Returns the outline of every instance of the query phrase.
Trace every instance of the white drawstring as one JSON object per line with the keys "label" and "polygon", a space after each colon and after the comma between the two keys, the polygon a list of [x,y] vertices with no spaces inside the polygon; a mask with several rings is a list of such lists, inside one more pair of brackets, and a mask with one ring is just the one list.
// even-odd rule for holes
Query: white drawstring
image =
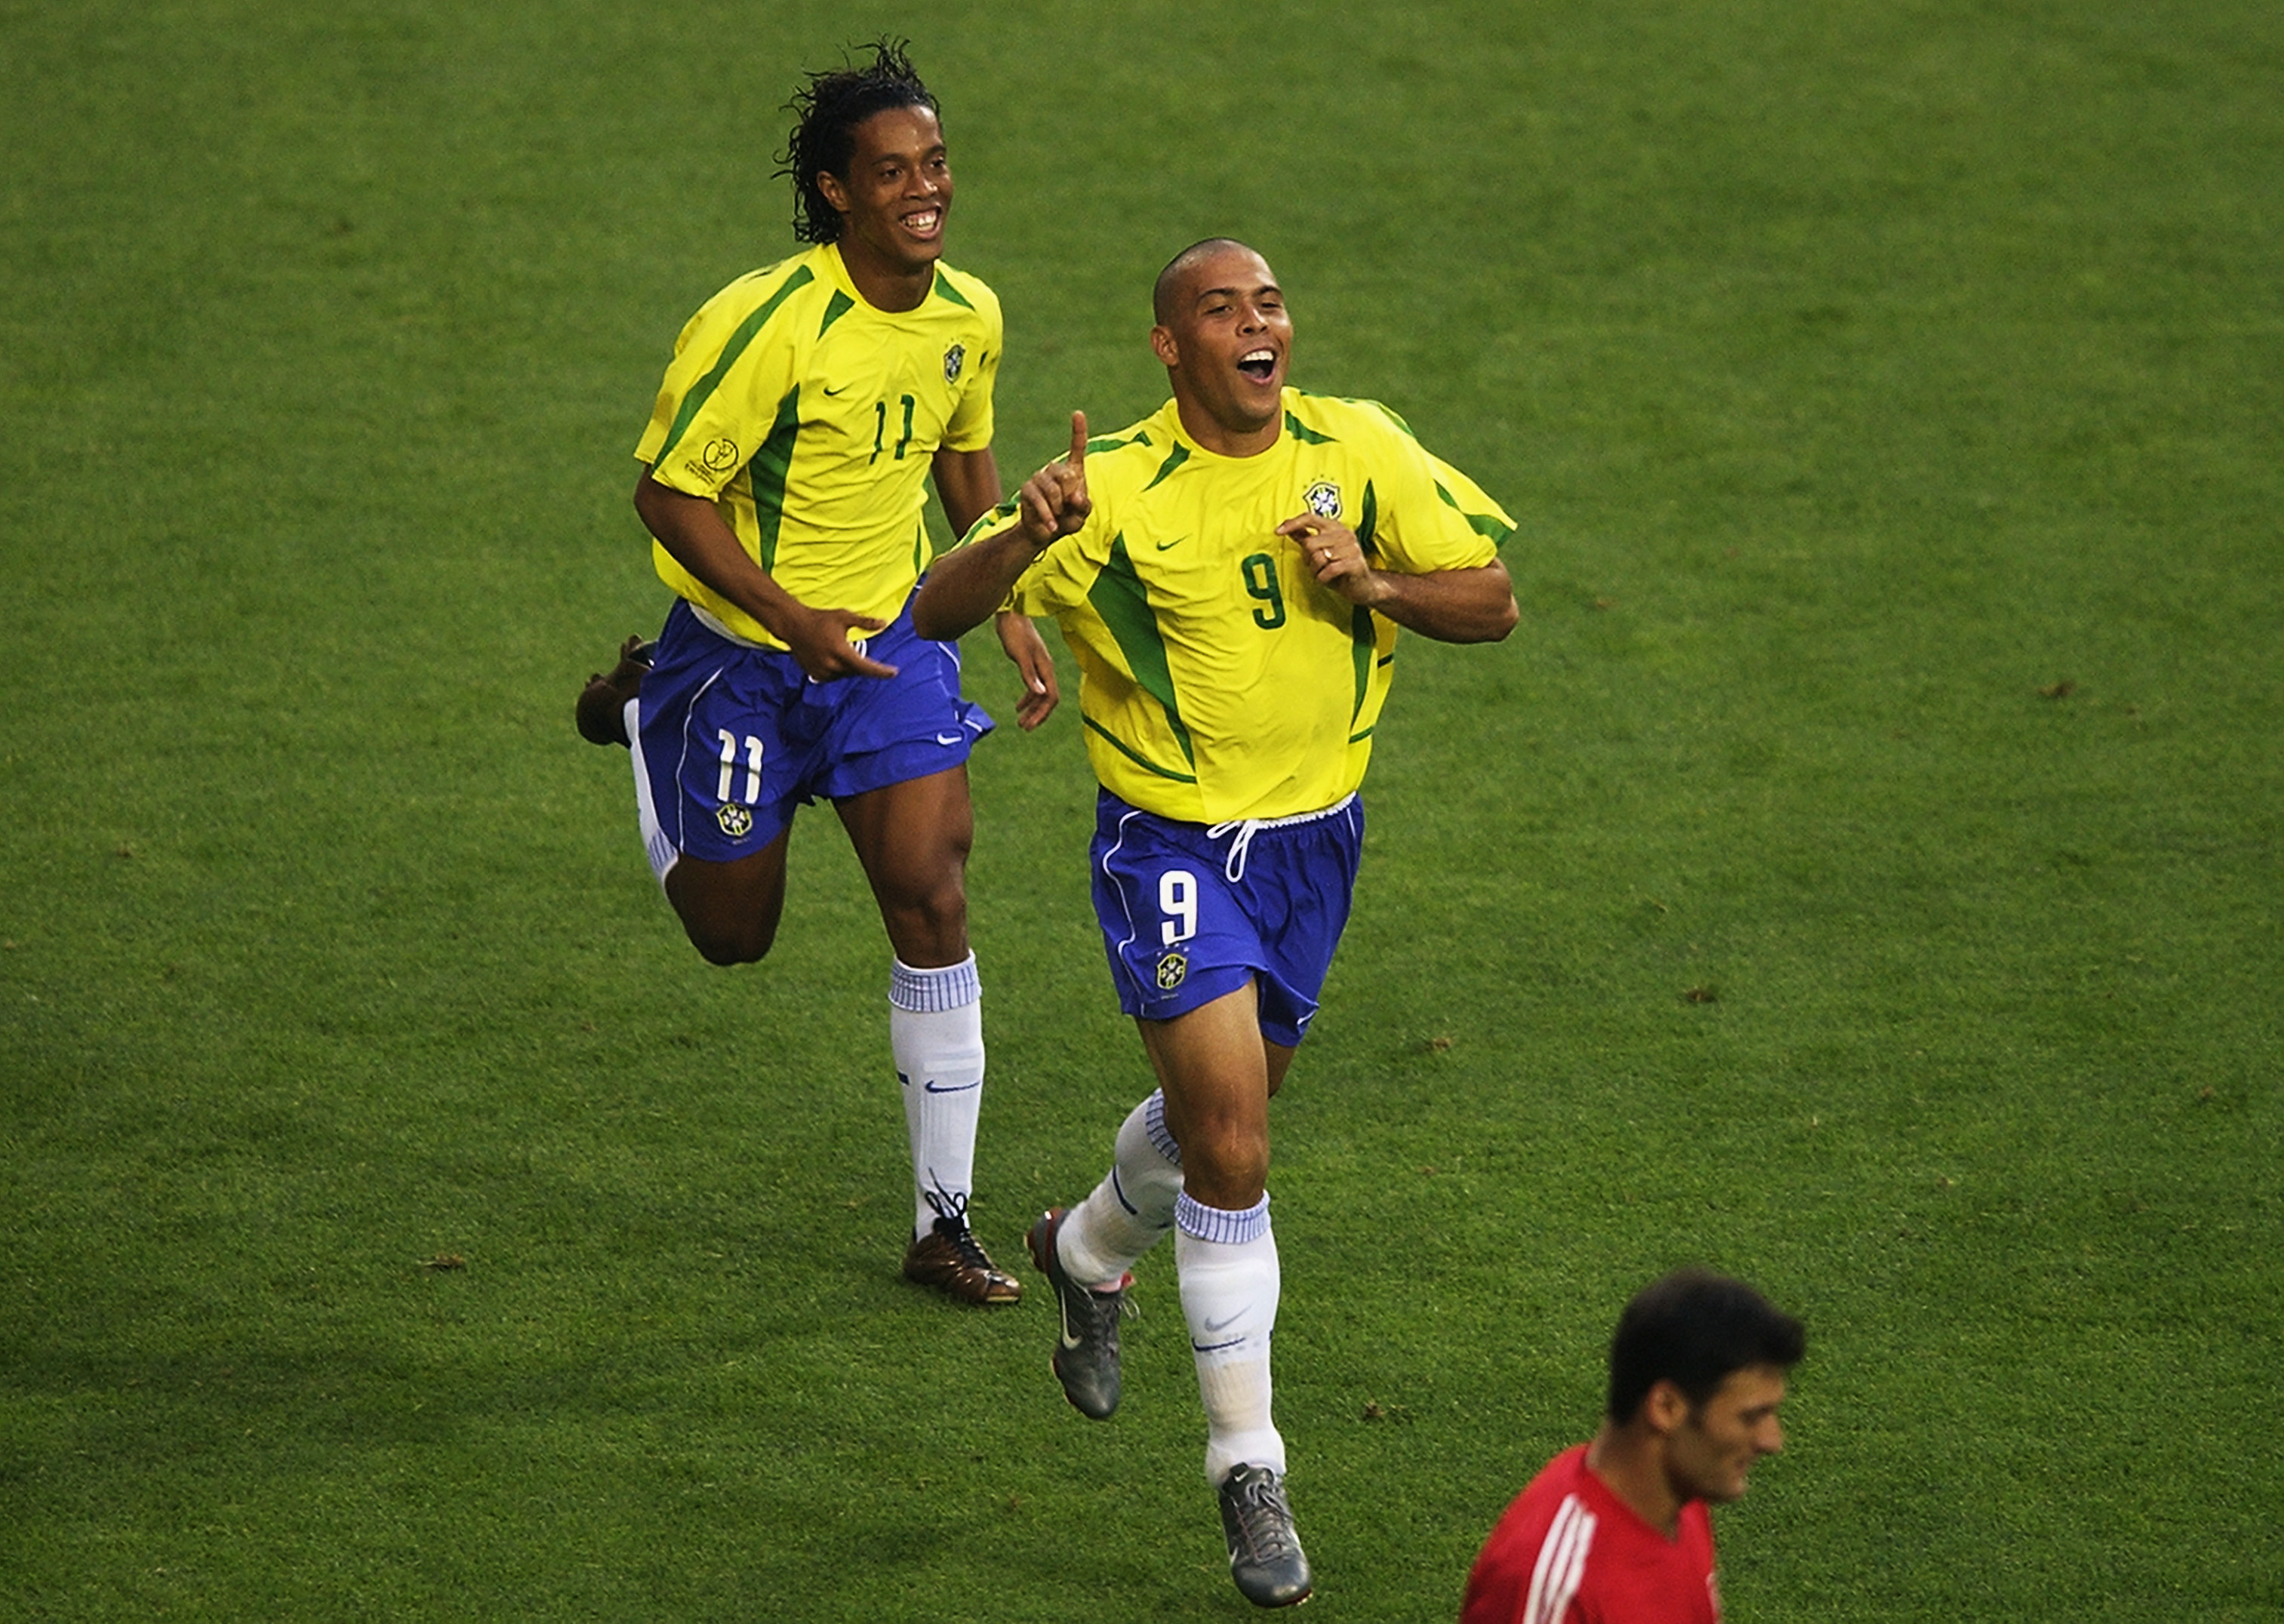
{"label": "white drawstring", "polygon": [[1207,832],[1208,840],[1217,840],[1234,829],[1236,833],[1224,864],[1224,876],[1232,885],[1242,880],[1247,854],[1253,837],[1263,824],[1263,820],[1244,819],[1226,822],[1209,827]]}
{"label": "white drawstring", "polygon": [[1259,831],[1309,823],[1342,812],[1356,800],[1354,791],[1334,805],[1314,812],[1272,818],[1230,820],[1208,827],[1208,840],[1217,840],[1234,831],[1236,834],[1224,863],[1224,876],[1232,885],[1242,881],[1249,844]]}

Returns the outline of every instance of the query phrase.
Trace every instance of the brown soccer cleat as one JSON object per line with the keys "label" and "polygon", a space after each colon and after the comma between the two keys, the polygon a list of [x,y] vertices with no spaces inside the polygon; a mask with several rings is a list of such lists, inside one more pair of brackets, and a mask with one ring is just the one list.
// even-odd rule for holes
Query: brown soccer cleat
{"label": "brown soccer cleat", "polygon": [[608,674],[592,674],[577,699],[574,717],[580,735],[588,741],[599,746],[629,744],[623,716],[625,703],[638,693],[643,676],[652,668],[655,644],[635,634],[622,644],[618,662]]}
{"label": "brown soccer cleat", "polygon": [[1016,1303],[1022,1297],[1021,1283],[993,1263],[966,1225],[963,1202],[958,1210],[936,1217],[929,1232],[914,1239],[905,1256],[902,1270],[906,1278],[974,1306],[997,1306]]}

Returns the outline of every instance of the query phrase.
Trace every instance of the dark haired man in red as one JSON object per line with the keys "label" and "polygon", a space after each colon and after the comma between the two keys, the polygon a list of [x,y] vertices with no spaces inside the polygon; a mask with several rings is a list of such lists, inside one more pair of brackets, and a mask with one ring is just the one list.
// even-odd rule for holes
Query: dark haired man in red
{"label": "dark haired man in red", "polygon": [[1669,1275],[1641,1292],[1626,1307],[1612,1341],[1607,1409],[1596,1439],[1558,1455],[1508,1508],[1474,1564],[1463,1602],[1462,1624],[1717,1624],[1721,1616],[1709,1504],[1740,1499],[1753,1465],[1784,1445],[1777,1412],[1805,1343],[1802,1326],[1743,1283],[1690,1269]]}

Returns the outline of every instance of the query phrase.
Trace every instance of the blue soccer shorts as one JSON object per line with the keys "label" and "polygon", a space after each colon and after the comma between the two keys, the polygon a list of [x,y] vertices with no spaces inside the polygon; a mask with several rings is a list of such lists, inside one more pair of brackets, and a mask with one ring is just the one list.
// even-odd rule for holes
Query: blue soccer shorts
{"label": "blue soccer shorts", "polygon": [[909,601],[894,622],[860,645],[870,657],[898,668],[894,678],[849,676],[819,683],[810,679],[792,653],[755,647],[721,636],[679,600],[670,611],[639,692],[632,754],[643,834],[652,869],[661,880],[680,855],[724,863],[763,850],[786,831],[799,803],[845,798],[962,765],[976,738],[994,726],[987,714],[961,698],[958,645],[921,638],[912,630]]}
{"label": "blue soccer shorts", "polygon": [[1313,1016],[1350,908],[1365,827],[1362,803],[1353,795],[1320,813],[1207,826],[1168,819],[1137,809],[1106,790],[1099,795],[1097,829],[1091,846],[1093,897],[1122,1011],[1145,1019],[1169,1020],[1257,980],[1261,1031],[1273,1043],[1296,1047]]}

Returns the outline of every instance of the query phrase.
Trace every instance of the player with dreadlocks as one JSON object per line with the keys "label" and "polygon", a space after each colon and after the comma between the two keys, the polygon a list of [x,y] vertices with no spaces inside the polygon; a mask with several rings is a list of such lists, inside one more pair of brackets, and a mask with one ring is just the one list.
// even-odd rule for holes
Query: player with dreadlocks
{"label": "player with dreadlocks", "polygon": [[[1000,306],[989,287],[941,262],[953,184],[936,103],[897,43],[881,40],[864,61],[807,76],[781,171],[795,181],[794,235],[814,247],[731,282],[684,326],[637,450],[637,511],[653,538],[653,565],[676,597],[654,645],[630,638],[614,671],[591,679],[576,707],[584,738],[630,746],[641,828],[653,871],[700,955],[724,966],[760,961],[771,948],[783,906],[790,824],[797,804],[830,799],[870,881],[894,953],[888,988],[890,1048],[903,1096],[914,1181],[914,1227],[903,1272],[970,1304],[1013,1303],[1021,1292],[972,1235],[967,1216],[984,1061],[977,967],[967,941],[964,871],[973,830],[966,760],[990,718],[961,699],[958,646],[915,636],[907,603],[932,551],[922,516],[930,476],[957,536],[999,501],[991,393],[1003,347]],[[1053,666],[1029,620],[1006,616],[999,636],[1024,680],[1017,720],[1034,728],[1057,703]]]}

